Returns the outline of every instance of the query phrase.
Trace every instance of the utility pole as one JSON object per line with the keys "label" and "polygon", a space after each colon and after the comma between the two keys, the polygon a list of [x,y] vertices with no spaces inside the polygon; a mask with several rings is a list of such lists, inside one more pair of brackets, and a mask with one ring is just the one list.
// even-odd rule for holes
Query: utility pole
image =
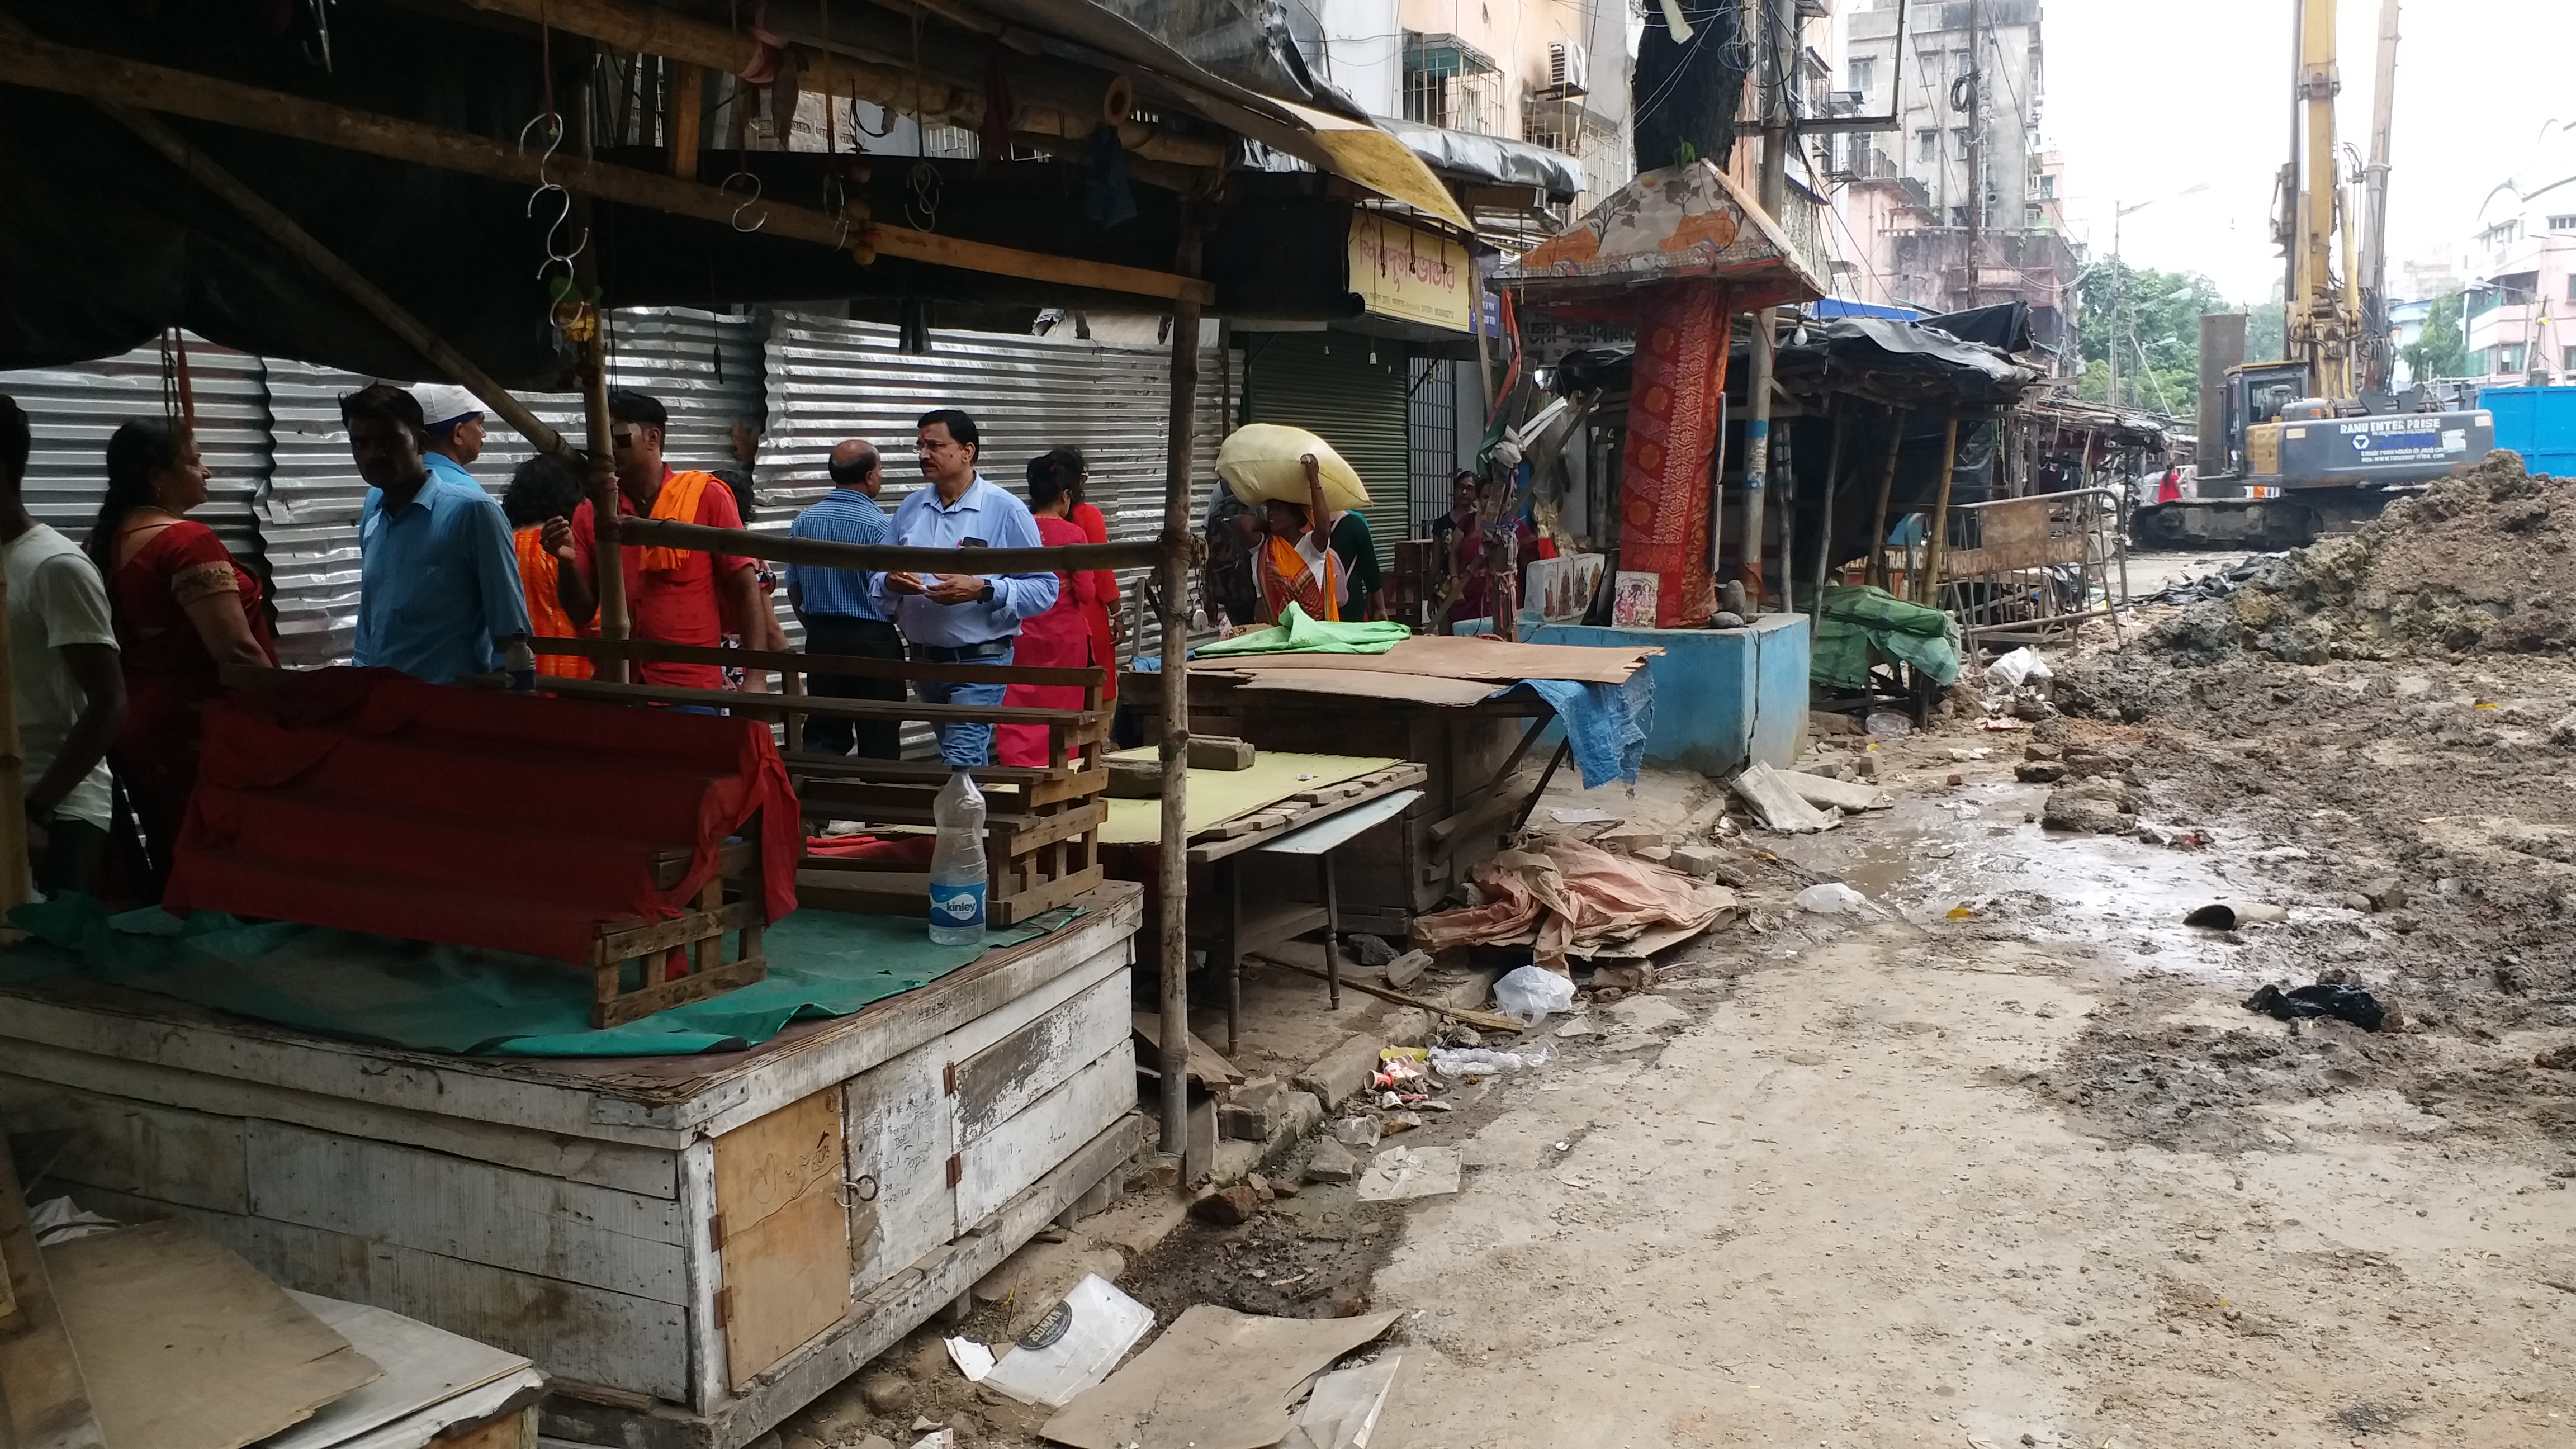
{"label": "utility pole", "polygon": [[1983,121],[1984,100],[1981,10],[1979,0],[1967,0],[1968,70],[1964,77],[1953,77],[1953,87],[1965,83],[1968,139],[1965,154],[1969,200],[1966,246],[1966,306],[1971,309],[1982,305],[1981,268],[1982,241],[1985,225],[1986,200],[1983,168],[1985,141]]}
{"label": "utility pole", "polygon": [[2399,30],[2400,0],[2382,0],[2375,74],[2373,123],[2370,158],[2365,168],[2366,202],[2366,235],[2363,272],[2363,327],[2360,386],[2369,391],[2387,392],[2394,380],[2386,270],[2388,189],[2393,125],[2393,98]]}
{"label": "utility pole", "polygon": [[2121,312],[2124,299],[2124,271],[2121,264],[2120,236],[2122,223],[2127,212],[2115,199],[2114,245],[2111,259],[2113,276],[2109,337],[2106,348],[2108,371],[2105,401],[2115,408],[2119,406],[2120,368],[2120,332]]}
{"label": "utility pole", "polygon": [[[1795,63],[1798,28],[1794,0],[1743,0],[1743,11],[1758,38],[1755,52],[1762,117],[1763,150],[1760,163],[1758,201],[1765,212],[1778,222],[1786,205],[1786,159],[1793,132],[1788,81]],[[1769,307],[1757,312],[1751,342],[1744,461],[1744,501],[1741,574],[1750,607],[1758,613],[1765,607],[1763,552],[1777,310]],[[1722,440],[1716,465],[1722,474]]]}

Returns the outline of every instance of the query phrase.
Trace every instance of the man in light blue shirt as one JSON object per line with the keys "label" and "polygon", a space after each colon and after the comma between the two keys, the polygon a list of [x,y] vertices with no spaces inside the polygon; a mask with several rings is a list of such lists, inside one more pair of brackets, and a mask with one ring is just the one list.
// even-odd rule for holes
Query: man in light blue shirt
{"label": "man in light blue shirt", "polygon": [[[1009,665],[1021,621],[1051,609],[1058,595],[1058,577],[1052,572],[991,575],[897,572],[872,575],[872,592],[881,610],[892,614],[917,662]],[[1028,508],[1018,497],[986,481],[976,469],[980,441],[974,419],[959,409],[938,409],[920,418],[916,440],[926,485],[905,497],[894,514],[889,542],[899,546],[954,548],[1035,548],[1044,546]],[[994,729],[988,722],[938,725],[942,758],[955,768],[987,765]],[[1000,684],[954,684],[916,680],[915,690],[923,702],[998,705],[1006,688]]]}
{"label": "man in light blue shirt", "polygon": [[[790,604],[805,628],[807,655],[873,659],[899,665],[905,657],[902,641],[870,585],[872,576],[864,571],[791,564],[784,571]],[[857,545],[881,544],[887,539],[892,523],[875,499],[882,486],[881,458],[872,444],[852,438],[837,445],[827,459],[833,489],[794,519],[791,537]],[[809,716],[801,738],[804,752],[892,760],[900,757],[900,720],[844,720]],[[814,695],[895,703],[905,698],[902,679],[816,673],[807,675],[807,690]]]}
{"label": "man in light blue shirt", "polygon": [[405,390],[380,383],[340,399],[358,471],[370,485],[361,520],[362,573],[353,660],[359,666],[392,668],[434,684],[504,668],[532,674],[533,658],[525,654],[529,623],[509,526],[497,503],[452,458],[426,451],[428,431],[420,401]]}

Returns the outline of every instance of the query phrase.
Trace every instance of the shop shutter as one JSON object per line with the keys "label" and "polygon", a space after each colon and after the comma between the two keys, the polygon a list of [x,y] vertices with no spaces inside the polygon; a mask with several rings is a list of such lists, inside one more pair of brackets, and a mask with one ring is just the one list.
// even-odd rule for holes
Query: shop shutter
{"label": "shop shutter", "polygon": [[[124,422],[166,417],[161,350],[156,342],[115,357],[63,366],[0,372],[0,388],[29,414],[33,445],[22,493],[31,515],[77,543],[85,539],[105,495],[105,445]],[[210,474],[208,500],[190,515],[214,530],[239,562],[258,569],[263,561],[253,504],[271,473],[270,423],[262,360],[190,335],[184,337],[200,454]]]}
{"label": "shop shutter", "polygon": [[1298,426],[1325,438],[1356,469],[1373,500],[1365,510],[1382,569],[1392,564],[1394,541],[1411,536],[1414,462],[1409,445],[1407,388],[1413,373],[1406,344],[1349,333],[1251,333],[1245,343],[1246,421]]}

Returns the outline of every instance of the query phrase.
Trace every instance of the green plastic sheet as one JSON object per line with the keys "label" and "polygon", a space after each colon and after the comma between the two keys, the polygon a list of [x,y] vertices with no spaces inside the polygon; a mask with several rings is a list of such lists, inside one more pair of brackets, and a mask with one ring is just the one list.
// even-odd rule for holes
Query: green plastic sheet
{"label": "green plastic sheet", "polygon": [[798,910],[766,930],[762,946],[770,964],[764,981],[604,1030],[590,1028],[591,988],[588,970],[565,962],[285,923],[246,923],[218,912],[176,917],[154,908],[112,916],[90,897],[68,896],[17,908],[9,918],[37,940],[0,955],[0,983],[84,970],[101,980],[276,1024],[412,1049],[518,1056],[638,1056],[738,1050],[764,1042],[798,1019],[838,1016],[939,979],[992,950],[1047,935],[1083,913],[1071,906],[989,934],[980,947],[931,944],[921,919]]}
{"label": "green plastic sheet", "polygon": [[1907,602],[1877,587],[1864,585],[1827,588],[1811,656],[1811,679],[1820,685],[1853,690],[1868,688],[1872,652],[1905,663],[1944,687],[1955,681],[1960,671],[1960,634],[1955,620],[1946,612]]}
{"label": "green plastic sheet", "polygon": [[1206,658],[1253,654],[1302,653],[1384,654],[1400,641],[1411,636],[1411,630],[1399,621],[1337,622],[1314,620],[1298,604],[1290,603],[1278,624],[1196,648],[1191,657]]}

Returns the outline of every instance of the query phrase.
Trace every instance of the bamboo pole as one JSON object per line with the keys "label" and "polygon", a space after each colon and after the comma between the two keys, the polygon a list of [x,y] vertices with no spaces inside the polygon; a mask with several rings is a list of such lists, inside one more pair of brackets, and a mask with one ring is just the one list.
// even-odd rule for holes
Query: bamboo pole
{"label": "bamboo pole", "polygon": [[[587,448],[587,488],[594,519],[593,579],[599,637],[617,642],[629,638],[631,623],[623,573],[622,513],[619,484],[615,471],[608,401],[605,315],[586,303],[589,314],[587,334],[578,340]],[[598,296],[596,234],[589,198],[574,196],[572,221],[586,241],[572,261],[576,283],[584,297]],[[576,101],[576,135],[580,154],[586,159],[592,154],[594,102],[592,87],[583,85]],[[627,683],[631,675],[624,659],[599,660],[598,677],[609,683]]]}
{"label": "bamboo pole", "polygon": [[[1820,628],[1826,576],[1833,537],[1833,511],[1846,439],[1846,408],[1837,396],[1829,405],[1831,413],[1829,454],[1813,583],[1813,604],[1811,610],[1811,629]],[[1792,548],[1793,534],[1784,537],[1784,591],[1788,588],[1786,561]],[[1794,611],[1794,598],[1784,598],[1784,604]]]}
{"label": "bamboo pole", "polygon": [[1905,416],[1904,409],[1891,408],[1889,412],[1889,438],[1878,488],[1869,545],[1869,560],[1864,570],[1864,581],[1873,579],[1884,590],[1891,582],[1886,561],[1885,546],[1893,484],[1899,460]]}
{"label": "bamboo pole", "polygon": [[[1189,1133],[1188,1074],[1189,1061],[1187,795],[1189,707],[1187,666],[1195,405],[1201,309],[1193,298],[1176,302],[1173,319],[1161,574],[1163,617],[1161,656],[1162,700],[1158,942],[1162,1153],[1180,1155],[1184,1184],[1196,1182],[1209,1164],[1194,1160],[1196,1144]],[[1187,277],[1198,274],[1202,239],[1198,221],[1185,201],[1176,271]]]}
{"label": "bamboo pole", "polygon": [[1931,524],[1926,536],[1924,554],[1916,589],[1918,601],[1930,607],[1938,607],[1941,571],[1946,561],[1946,532],[1955,474],[1959,411],[1954,403],[1947,411],[1941,455],[1942,467]]}
{"label": "bamboo pole", "polygon": [[[846,544],[744,530],[730,530],[666,520],[628,519],[623,525],[625,541],[638,546],[659,546],[725,553],[813,567],[873,571],[952,570],[957,562],[955,549],[919,548],[888,544]],[[1106,544],[1059,545],[1036,548],[979,550],[975,556],[979,573],[1066,572],[1159,565],[1165,552],[1159,540],[1133,540]]]}

